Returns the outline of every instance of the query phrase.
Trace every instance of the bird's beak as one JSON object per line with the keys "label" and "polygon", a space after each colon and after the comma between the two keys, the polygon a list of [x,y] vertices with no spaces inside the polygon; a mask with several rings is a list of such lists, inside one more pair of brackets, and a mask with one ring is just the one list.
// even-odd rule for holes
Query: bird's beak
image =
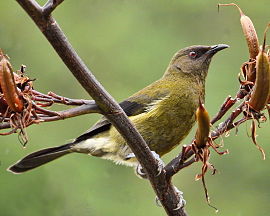
{"label": "bird's beak", "polygon": [[210,47],[210,48],[207,52],[208,54],[212,54],[212,55],[218,52],[219,51],[229,47],[228,45],[224,44],[217,44],[219,45],[214,45]]}

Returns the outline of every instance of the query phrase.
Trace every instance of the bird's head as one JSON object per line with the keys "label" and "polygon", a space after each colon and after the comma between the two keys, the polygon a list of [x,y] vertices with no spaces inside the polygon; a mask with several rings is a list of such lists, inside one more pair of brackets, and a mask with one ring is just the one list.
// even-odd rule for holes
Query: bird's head
{"label": "bird's head", "polygon": [[166,73],[165,72],[165,76],[170,74],[173,73],[180,73],[197,75],[201,75],[204,77],[206,76],[212,57],[219,51],[229,47],[228,45],[224,44],[219,44],[217,45],[210,46],[206,46],[198,45],[192,46],[182,49],[175,54],[170,63]]}

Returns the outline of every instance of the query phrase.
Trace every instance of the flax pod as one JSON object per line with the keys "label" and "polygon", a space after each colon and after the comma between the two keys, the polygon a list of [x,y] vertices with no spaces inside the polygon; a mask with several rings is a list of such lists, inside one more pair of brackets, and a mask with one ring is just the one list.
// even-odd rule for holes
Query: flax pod
{"label": "flax pod", "polygon": [[6,102],[10,109],[15,112],[22,112],[23,108],[23,101],[16,86],[14,79],[13,72],[11,65],[7,57],[0,50],[0,82],[3,95]]}
{"label": "flax pod", "polygon": [[259,43],[257,34],[254,26],[253,23],[249,17],[245,15],[241,9],[237,4],[231,3],[229,4],[218,4],[218,7],[223,6],[235,6],[238,8],[240,15],[240,21],[245,38],[248,46],[249,52],[249,61],[248,66],[247,73],[245,74],[247,81],[251,81],[254,82],[256,78],[255,75],[256,75],[255,68],[255,60],[257,56],[259,53]]}

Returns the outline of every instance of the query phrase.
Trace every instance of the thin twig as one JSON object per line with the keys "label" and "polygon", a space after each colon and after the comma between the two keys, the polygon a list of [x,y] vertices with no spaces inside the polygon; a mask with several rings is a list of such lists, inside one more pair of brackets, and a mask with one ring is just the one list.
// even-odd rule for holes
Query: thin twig
{"label": "thin twig", "polygon": [[[51,116],[46,115],[42,114],[43,115],[37,115],[34,119],[34,117],[31,118],[32,120],[33,121],[29,124],[27,125],[29,126],[33,124],[37,124],[41,122],[48,122],[60,120],[64,120],[65,119],[83,115],[91,113],[99,113],[101,112],[99,108],[94,104],[87,104],[66,110],[59,111],[50,113]],[[11,127],[10,123],[8,122],[2,122],[4,123],[0,123],[0,130],[3,129],[7,129]],[[36,119],[38,118],[37,122],[33,120],[37,120]]]}
{"label": "thin twig", "polygon": [[212,118],[211,123],[212,125],[222,118],[235,104],[235,103],[241,99],[243,99],[249,92],[250,90],[250,88],[248,92],[246,89],[242,89],[246,86],[242,86],[242,84],[241,83],[240,88],[236,94],[235,98],[233,98],[230,96],[227,97],[224,102],[221,106],[221,107],[217,114]]}
{"label": "thin twig", "polygon": [[94,105],[80,105],[82,106],[72,108],[72,109],[65,110],[57,112],[59,114],[56,116],[40,118],[45,122],[54,121],[60,120],[63,120],[67,118],[70,118],[86,114],[93,113],[100,113],[100,110]]}
{"label": "thin twig", "polygon": [[169,163],[165,166],[166,173],[167,179],[169,179],[177,173],[184,168],[189,166],[195,162],[196,162],[195,156],[191,159],[185,162],[181,162],[181,154],[180,156],[175,158]]}
{"label": "thin twig", "polygon": [[57,6],[61,4],[64,0],[48,0],[48,1],[43,7],[43,15],[45,16],[49,16]]}
{"label": "thin twig", "polygon": [[231,96],[228,96],[225,100],[220,109],[218,113],[212,118],[211,123],[212,125],[222,118],[231,107],[236,103],[237,99],[232,99]]}
{"label": "thin twig", "polygon": [[211,137],[213,140],[217,138],[221,135],[230,130],[236,126],[233,122],[240,114],[241,112],[242,114],[242,109],[246,103],[244,100],[230,115],[224,122],[220,123],[216,130],[212,131],[211,136]]}
{"label": "thin twig", "polygon": [[11,127],[9,122],[4,122],[0,123],[0,129],[2,130],[3,129],[7,129]]}
{"label": "thin twig", "polygon": [[53,103],[57,103],[67,105],[77,105],[75,106],[86,104],[93,104],[96,102],[93,100],[76,99],[71,99],[63,97],[63,99],[59,99],[51,97],[52,98],[48,98],[36,96],[31,96],[31,99],[37,102],[42,102]]}

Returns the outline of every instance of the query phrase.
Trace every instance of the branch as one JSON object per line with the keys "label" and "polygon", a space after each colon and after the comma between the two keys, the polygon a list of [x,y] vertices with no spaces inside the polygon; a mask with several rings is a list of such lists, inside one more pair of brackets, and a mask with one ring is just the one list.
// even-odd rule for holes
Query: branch
{"label": "branch", "polygon": [[220,109],[216,115],[212,118],[211,123],[212,125],[222,118],[227,112],[229,109],[235,105],[235,103],[241,99],[243,99],[249,92],[250,91],[246,91],[240,84],[240,88],[239,90],[236,94],[235,98],[233,100],[229,95],[225,100],[223,104],[222,104]]}
{"label": "branch", "polygon": [[48,0],[48,2],[44,5],[43,10],[43,15],[45,16],[49,16],[57,6],[61,4],[64,0]]}
{"label": "branch", "polygon": [[[165,166],[166,173],[167,179],[169,179],[174,175],[184,168],[189,166],[195,162],[196,162],[195,157],[186,162],[181,160],[183,155],[182,153],[177,157],[175,158]],[[192,154],[193,156],[193,152],[189,152]]]}
{"label": "branch", "polygon": [[[33,101],[38,102],[45,102],[49,104],[48,106],[50,106],[54,103],[57,103],[67,105],[77,105],[92,104],[93,106],[96,105],[95,101],[93,100],[75,99],[71,99],[66,97],[60,96],[52,92],[49,92],[47,95],[39,92],[35,90],[31,89],[31,94],[32,92],[31,98]],[[42,106],[47,106],[43,104]],[[98,109],[98,107],[95,108]]]}
{"label": "branch", "polygon": [[[153,156],[149,148],[141,136],[131,123],[126,115],[121,108],[96,79],[91,72],[77,54],[58,25],[55,19],[48,15],[47,11],[44,15],[44,8],[41,8],[36,1],[32,0],[16,0],[33,20],[53,47],[60,57],[82,86],[96,102],[102,112],[102,114],[106,116],[124,138],[147,174],[148,178],[160,201],[168,215],[173,216],[185,216],[187,212],[182,208],[178,208],[180,198],[171,182],[172,181],[167,181],[164,168],[160,173],[159,170],[159,165],[157,161]],[[50,13],[55,7],[51,5],[51,9],[47,9]]]}
{"label": "branch", "polygon": [[4,122],[0,123],[0,129],[2,130],[3,129],[7,129],[11,127],[9,122]]}
{"label": "branch", "polygon": [[[50,111],[51,116],[46,115],[42,114],[37,115],[37,118],[32,117],[31,120],[27,126],[26,124],[27,127],[33,124],[38,124],[42,122],[48,122],[61,120],[87,114],[92,113],[101,113],[100,109],[98,108],[96,104],[86,104],[73,108],[69,109],[60,111]],[[6,129],[11,128],[10,122],[3,122],[1,123],[0,124],[0,130],[2,129]],[[45,110],[45,112],[48,112],[48,110]]]}

